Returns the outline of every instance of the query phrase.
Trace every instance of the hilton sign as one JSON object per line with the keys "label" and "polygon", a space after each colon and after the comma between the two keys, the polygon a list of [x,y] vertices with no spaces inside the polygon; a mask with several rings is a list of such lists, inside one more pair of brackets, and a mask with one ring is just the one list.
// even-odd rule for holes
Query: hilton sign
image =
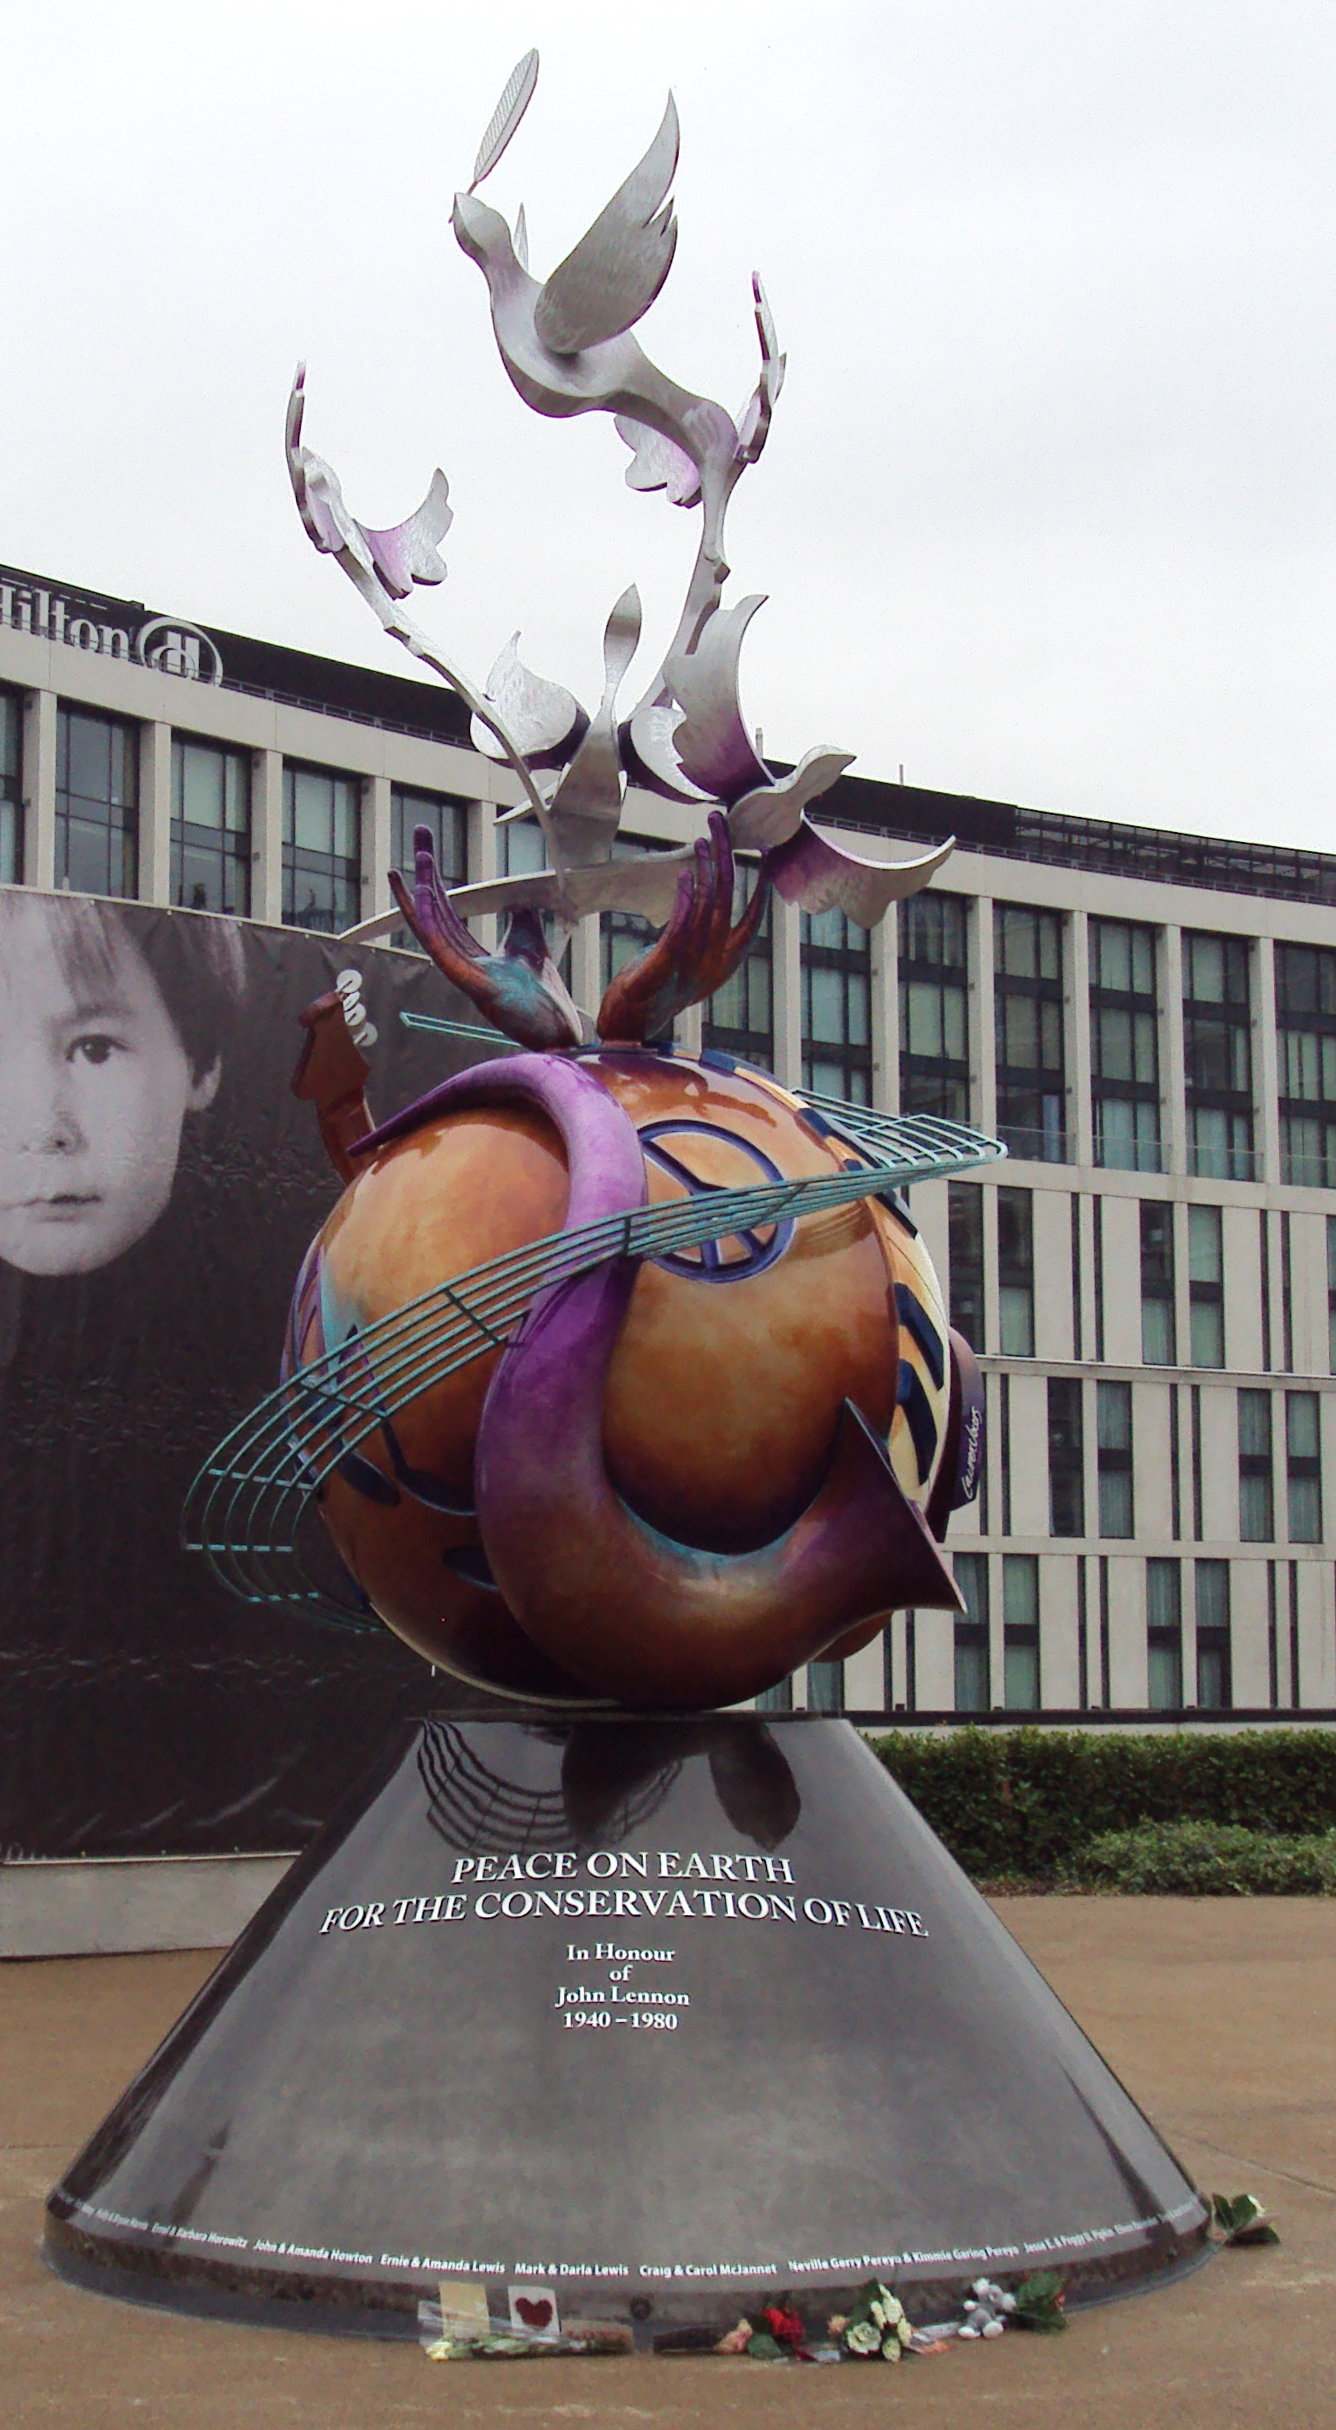
{"label": "hilton sign", "polygon": [[102,620],[96,610],[112,607],[113,603],[70,599],[54,591],[9,580],[0,580],[0,628],[22,632],[94,654],[117,658],[186,679],[220,684],[224,675],[221,656],[212,638],[197,626],[178,619],[154,616],[135,629]]}

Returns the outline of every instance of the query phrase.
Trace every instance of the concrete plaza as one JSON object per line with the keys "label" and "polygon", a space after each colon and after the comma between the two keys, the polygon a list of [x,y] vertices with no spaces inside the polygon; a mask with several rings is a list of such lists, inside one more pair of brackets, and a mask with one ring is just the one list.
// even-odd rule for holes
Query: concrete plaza
{"label": "concrete plaza", "polygon": [[823,2430],[903,2418],[954,2430],[1234,2430],[1329,2430],[1336,2421],[1336,1901],[1068,1899],[1003,1901],[1001,1914],[1200,2184],[1213,2191],[1253,2190],[1278,2217],[1280,2247],[1223,2252],[1195,2276],[1161,2293],[1079,2314],[1065,2338],[1013,2336],[903,2365],[819,2370],[712,2360],[620,2360],[431,2366],[416,2348],[205,2324],[100,2301],[58,2284],[38,2258],[45,2191],[216,1962],[203,1952],[0,1964],[0,2412],[7,2430],[253,2430],[408,2430],[431,2423],[515,2430],[618,2430],[636,2425]]}

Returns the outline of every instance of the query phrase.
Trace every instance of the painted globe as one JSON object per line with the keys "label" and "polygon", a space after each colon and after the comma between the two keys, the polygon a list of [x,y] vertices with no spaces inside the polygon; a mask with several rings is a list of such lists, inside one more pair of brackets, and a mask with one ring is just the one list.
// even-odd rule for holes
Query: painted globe
{"label": "painted globe", "polygon": [[[574,1057],[518,1057],[465,1075],[372,1138],[359,1171],[312,1245],[297,1286],[289,1335],[288,1371],[342,1346],[341,1378],[392,1411],[323,1482],[320,1512],[346,1569],[386,1624],[432,1663],[478,1685],[520,1696],[695,1708],[752,1695],[823,1651],[846,1652],[872,1635],[896,1602],[929,1599],[930,1540],[920,1518],[944,1469],[951,1405],[951,1355],[938,1285],[911,1221],[895,1201],[872,1196],[640,1260],[617,1259],[550,1294],[509,1345],[490,1345],[398,1407],[382,1352],[362,1346],[369,1327],[444,1285],[560,1231],[589,1200],[583,1165],[617,1163],[623,1199],[688,1202],[761,1183],[822,1177],[863,1161],[857,1149],[763,1074],[663,1051],[602,1048]],[[520,1066],[562,1066],[525,1088]]]}

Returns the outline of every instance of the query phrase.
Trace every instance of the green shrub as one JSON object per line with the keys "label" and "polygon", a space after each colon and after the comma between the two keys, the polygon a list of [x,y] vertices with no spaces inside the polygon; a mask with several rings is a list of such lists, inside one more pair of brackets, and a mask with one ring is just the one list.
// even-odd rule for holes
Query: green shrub
{"label": "green shrub", "polygon": [[1080,1885],[1129,1893],[1210,1896],[1259,1894],[1336,1895],[1336,1834],[1276,1835],[1228,1823],[1147,1823],[1132,1831],[1103,1833],[1078,1847],[1062,1870],[1065,1878]]}
{"label": "green shrub", "polygon": [[1308,1730],[1142,1734],[963,1727],[941,1735],[900,1731],[873,1741],[874,1750],[960,1864],[977,1877],[1054,1877],[1077,1848],[1105,1833],[1134,1831],[1144,1823],[1224,1824],[1293,1837],[1336,1830],[1336,1731]]}

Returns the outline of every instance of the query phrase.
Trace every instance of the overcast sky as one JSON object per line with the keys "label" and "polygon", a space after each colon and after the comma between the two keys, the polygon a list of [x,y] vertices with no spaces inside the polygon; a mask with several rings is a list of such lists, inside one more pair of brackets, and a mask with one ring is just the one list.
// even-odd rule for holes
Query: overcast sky
{"label": "overcast sky", "polygon": [[605,416],[544,423],[514,397],[494,349],[481,275],[454,245],[448,214],[510,67],[531,42],[543,55],[537,99],[486,196],[509,215],[525,201],[537,274],[554,267],[648,144],[671,84],[683,123],[677,264],[638,335],[669,376],[736,409],[756,376],[748,275],[763,274],[790,366],[768,453],[736,493],[729,531],[733,592],[770,594],[746,644],[745,706],[777,756],[835,743],[872,774],[1092,815],[1336,848],[1333,641],[1336,12],[1305,0],[765,0],[495,0],[465,9],[454,0],[230,0],[212,12],[143,0],[19,0],[6,12],[0,104],[5,210],[0,245],[0,559],[218,625],[411,671],[297,523],[281,459],[284,398],[297,356],[309,360],[308,440],[337,465],[353,510],[373,524],[399,520],[442,464],[455,509],[445,590],[418,594],[425,619],[478,675],[517,625],[528,662],[591,698],[606,610],[633,577],[647,608],[639,676],[664,647],[693,549],[695,517],[624,488],[625,452]]}

